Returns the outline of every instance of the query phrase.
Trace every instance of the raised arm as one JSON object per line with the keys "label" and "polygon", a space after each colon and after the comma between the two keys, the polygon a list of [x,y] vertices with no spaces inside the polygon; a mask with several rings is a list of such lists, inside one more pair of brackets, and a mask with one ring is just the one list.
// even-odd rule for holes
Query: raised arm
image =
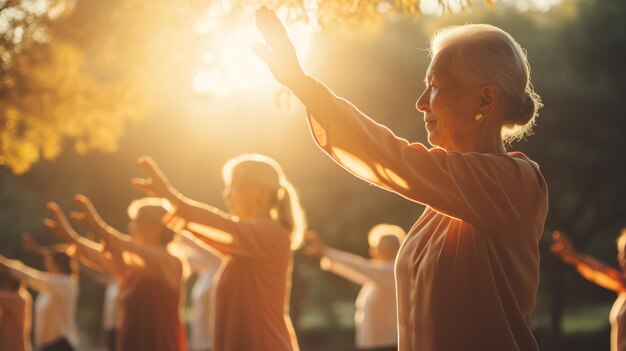
{"label": "raised arm", "polygon": [[221,257],[214,249],[207,245],[188,231],[180,231],[178,238],[170,247],[170,250],[176,255],[186,258],[192,270],[198,272],[214,267],[215,268],[219,266],[221,262]]}
{"label": "raised arm", "polygon": [[56,281],[54,276],[49,273],[43,272],[30,267],[17,260],[7,258],[1,255],[0,256],[0,264],[7,268],[13,276],[23,281],[30,286],[37,290],[45,290],[54,287]]}
{"label": "raised arm", "polygon": [[22,248],[24,251],[37,256],[43,257],[49,253],[49,248],[39,245],[32,237],[30,233],[24,232],[21,237],[22,237]]}
{"label": "raised arm", "polygon": [[396,193],[410,200],[427,205],[450,216],[462,219],[479,227],[491,227],[497,220],[501,223],[526,218],[547,203],[547,193],[545,183],[534,163],[524,157],[511,157],[504,155],[471,153],[465,154],[448,152],[438,148],[429,149],[418,143],[411,144],[406,140],[398,137],[386,127],[375,122],[346,100],[338,97],[329,89],[303,73],[285,30],[274,12],[262,7],[257,12],[257,26],[264,35],[267,45],[256,45],[255,51],[266,63],[278,81],[288,86],[306,106],[309,113],[309,122],[315,141],[329,157],[355,176],[382,188]]}
{"label": "raised arm", "polygon": [[67,241],[76,246],[75,255],[81,263],[95,270],[115,276],[120,276],[124,273],[124,268],[119,261],[113,259],[111,255],[106,253],[103,245],[90,240],[79,235],[69,223],[66,216],[56,202],[50,202],[47,206],[51,218],[45,218],[42,223],[58,237]]}
{"label": "raised arm", "polygon": [[162,197],[168,200],[175,209],[174,214],[165,220],[177,231],[186,230],[192,233],[199,239],[224,254],[252,257],[270,257],[284,243],[283,235],[288,238],[288,234],[281,235],[287,231],[276,228],[277,224],[261,222],[240,221],[236,218],[207,204],[192,200],[184,196],[173,187],[167,178],[153,160],[148,157],[143,157],[138,161],[148,177],[133,179],[132,183],[139,190],[150,196]]}
{"label": "raised arm", "polygon": [[324,244],[318,233],[309,230],[305,238],[307,246],[303,249],[306,255],[320,257],[320,265],[323,270],[329,271],[355,283],[362,285],[368,282],[373,282],[381,287],[391,288],[395,288],[395,281],[393,269],[386,265],[372,261],[351,253],[331,248]]}
{"label": "raised arm", "polygon": [[565,263],[575,266],[579,273],[588,280],[604,288],[614,291],[618,293],[626,291],[626,279],[622,272],[590,256],[578,253],[566,235],[559,231],[553,231],[553,243],[550,248],[553,253]]}
{"label": "raised arm", "polygon": [[175,285],[180,282],[180,275],[182,272],[182,267],[179,260],[175,257],[169,254],[165,248],[137,244],[129,239],[129,235],[123,234],[105,222],[97,212],[90,199],[83,195],[77,195],[75,199],[80,208],[80,211],[71,213],[71,217],[76,221],[90,230],[100,235],[105,243],[106,249],[114,259],[128,269],[140,270],[146,274],[165,280],[169,283]]}

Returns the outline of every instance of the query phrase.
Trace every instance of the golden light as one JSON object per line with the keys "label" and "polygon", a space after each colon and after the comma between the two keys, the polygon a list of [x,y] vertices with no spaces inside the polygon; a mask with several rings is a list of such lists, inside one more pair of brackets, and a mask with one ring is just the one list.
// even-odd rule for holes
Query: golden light
{"label": "golden light", "polygon": [[[225,36],[218,47],[214,50],[201,53],[202,60],[207,64],[206,68],[200,70],[195,76],[192,82],[193,88],[196,92],[224,96],[236,91],[246,91],[260,86],[273,84],[274,80],[268,69],[260,58],[256,57],[251,48],[252,42],[263,42],[262,36],[255,27],[250,26],[235,31]],[[309,25],[298,24],[291,26],[287,29],[301,60],[308,56],[311,49],[311,41],[314,29]],[[203,31],[212,26],[208,25],[197,25],[196,30]]]}

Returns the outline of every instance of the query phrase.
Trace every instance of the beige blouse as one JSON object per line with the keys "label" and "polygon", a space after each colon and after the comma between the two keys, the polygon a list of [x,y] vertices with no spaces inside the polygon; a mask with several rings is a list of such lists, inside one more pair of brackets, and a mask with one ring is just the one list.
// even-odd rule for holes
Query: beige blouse
{"label": "beige blouse", "polygon": [[399,253],[396,264],[399,335],[399,347],[401,351],[457,350],[538,350],[529,322],[539,281],[539,261],[538,242],[542,234],[548,206],[547,187],[537,165],[521,153],[493,154],[447,152],[439,148],[429,149],[419,143],[410,143],[396,136],[386,127],[376,123],[347,101],[336,96],[325,86],[309,78],[293,90],[307,106],[312,133],[317,143],[329,156],[355,176],[427,207],[410,232]]}

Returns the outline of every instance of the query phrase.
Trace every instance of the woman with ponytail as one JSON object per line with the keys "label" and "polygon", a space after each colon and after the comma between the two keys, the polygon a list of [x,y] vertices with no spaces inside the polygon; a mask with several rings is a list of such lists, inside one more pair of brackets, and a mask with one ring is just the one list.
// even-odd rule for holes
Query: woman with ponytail
{"label": "woman with ponytail", "polygon": [[213,350],[226,351],[246,350],[250,351],[261,350],[285,351],[298,350],[297,342],[288,313],[288,303],[291,284],[292,251],[301,245],[305,224],[304,214],[294,187],[288,182],[279,164],[267,156],[253,154],[239,156],[228,161],[223,167],[224,197],[229,213],[225,213],[211,206],[186,198],[173,187],[151,158],[143,157],[138,161],[149,177],[145,179],[136,179],[132,182],[138,189],[150,195],[167,198],[176,210],[168,221],[174,228],[187,230],[224,255],[221,268],[216,277],[214,320],[212,324]]}

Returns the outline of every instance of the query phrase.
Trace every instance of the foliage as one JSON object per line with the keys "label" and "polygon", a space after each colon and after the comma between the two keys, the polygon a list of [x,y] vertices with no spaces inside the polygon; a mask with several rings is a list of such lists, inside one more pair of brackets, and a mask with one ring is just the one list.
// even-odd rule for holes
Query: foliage
{"label": "foliage", "polygon": [[[211,47],[224,29],[250,19],[257,5],[251,0],[218,1],[142,0],[83,1],[77,0],[0,0],[0,56],[2,67],[0,82],[0,163],[18,174],[24,173],[41,158],[54,159],[69,142],[74,150],[82,154],[90,150],[109,152],[116,150],[118,141],[129,121],[141,119],[149,114],[149,102],[155,89],[166,86],[178,91],[186,73],[183,67],[191,67],[200,60],[199,47]],[[267,4],[277,9],[287,22],[304,22],[320,27],[379,21],[384,17],[401,14],[419,14],[419,0],[377,0],[339,1],[271,0]],[[449,11],[463,9],[470,5],[470,0],[438,0],[442,9]],[[193,26],[212,18],[213,23],[198,33]],[[179,81],[171,81],[178,76]]]}

